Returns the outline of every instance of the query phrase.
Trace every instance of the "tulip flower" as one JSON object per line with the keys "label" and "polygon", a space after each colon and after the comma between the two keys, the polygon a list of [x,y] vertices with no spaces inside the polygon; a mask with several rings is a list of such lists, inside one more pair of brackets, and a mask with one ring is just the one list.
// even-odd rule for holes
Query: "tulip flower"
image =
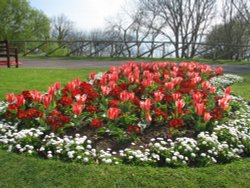
{"label": "tulip flower", "polygon": [[167,90],[173,90],[174,86],[174,83],[172,82],[168,82],[164,84],[166,85],[165,86]]}
{"label": "tulip flower", "polygon": [[213,69],[214,72],[218,75],[223,75],[223,69],[220,65],[220,67],[216,68]]}
{"label": "tulip flower", "polygon": [[101,89],[104,96],[106,96],[110,93],[111,89],[110,87],[106,86],[101,86]]}
{"label": "tulip flower", "polygon": [[165,81],[168,81],[170,77],[169,75],[165,74],[164,73],[164,77]]}
{"label": "tulip flower", "polygon": [[81,114],[81,113],[85,106],[84,105],[80,105],[76,103],[75,103],[73,104],[72,105],[72,109],[74,114],[78,115]]}
{"label": "tulip flower", "polygon": [[181,93],[173,93],[172,96],[175,101],[176,101],[181,98],[182,94],[181,96]]}
{"label": "tulip flower", "polygon": [[150,110],[151,106],[151,101],[149,98],[147,99],[146,100],[142,102],[143,101],[140,101],[140,105],[141,109],[145,111]]}
{"label": "tulip flower", "polygon": [[35,102],[40,102],[42,97],[41,93],[36,91],[37,90],[33,90],[30,92],[32,97]]}
{"label": "tulip flower", "polygon": [[207,122],[213,117],[209,114],[211,113],[205,112],[204,114],[204,118],[203,116],[205,122]]}
{"label": "tulip flower", "polygon": [[135,79],[135,77],[131,72],[128,77],[129,84],[130,83],[134,83]]}
{"label": "tulip flower", "polygon": [[179,99],[175,102],[176,108],[179,110],[177,111],[181,111],[184,106],[185,106],[185,102],[184,99]]}
{"label": "tulip flower", "polygon": [[56,90],[55,86],[50,86],[48,89],[48,94],[52,96],[56,95],[55,94],[55,88]]}
{"label": "tulip flower", "polygon": [[111,81],[110,80],[109,85],[111,89],[111,90],[115,88],[116,86],[116,82],[115,81]]}
{"label": "tulip flower", "polygon": [[232,88],[228,87],[226,89],[225,87],[224,93],[225,91],[225,95],[229,95],[231,93],[231,89]]}
{"label": "tulip flower", "polygon": [[207,90],[210,89],[211,85],[212,86],[210,82],[209,81],[205,81],[201,83],[201,85],[203,89],[203,90]]}
{"label": "tulip flower", "polygon": [[25,104],[25,100],[23,95],[19,95],[17,96],[16,97],[16,102],[18,107],[20,107],[24,105]]}
{"label": "tulip flower", "polygon": [[226,96],[225,96],[221,99],[218,101],[219,107],[223,109],[224,111],[228,109],[229,105],[229,103],[231,99],[227,94]]}
{"label": "tulip flower", "polygon": [[152,121],[152,118],[150,114],[148,113],[146,113],[146,118],[149,123]]}
{"label": "tulip flower", "polygon": [[104,73],[102,76],[101,80],[99,81],[101,81],[101,85],[105,86],[107,83],[107,74]]}
{"label": "tulip flower", "polygon": [[74,83],[76,87],[80,86],[81,82],[82,83],[80,79],[78,78],[74,80],[73,83]]}
{"label": "tulip flower", "polygon": [[196,103],[195,108],[196,106],[196,112],[198,116],[202,116],[204,112],[204,104],[202,103]]}
{"label": "tulip flower", "polygon": [[60,90],[61,84],[60,82],[56,82],[55,81],[54,86],[56,90]]}
{"label": "tulip flower", "polygon": [[199,76],[197,76],[191,79],[191,81],[192,83],[197,84],[201,82],[202,78]]}
{"label": "tulip flower", "polygon": [[173,79],[172,80],[173,84],[175,85],[179,85],[183,79],[182,77],[177,77]]}
{"label": "tulip flower", "polygon": [[75,82],[68,82],[68,85],[67,86],[70,92],[72,92],[76,89],[76,85]]}
{"label": "tulip flower", "polygon": [[90,80],[94,80],[95,78],[96,73],[95,72],[91,72],[90,75]]}
{"label": "tulip flower", "polygon": [[14,93],[10,93],[12,94],[6,94],[6,99],[8,103],[13,103],[16,99],[16,95],[15,97]]}
{"label": "tulip flower", "polygon": [[143,79],[142,84],[145,88],[146,87],[150,86],[154,84],[154,81],[150,79]]}
{"label": "tulip flower", "polygon": [[111,107],[113,108],[109,108],[107,112],[108,114],[108,118],[114,120],[118,118],[119,114],[121,111],[119,108],[115,108]]}
{"label": "tulip flower", "polygon": [[130,92],[124,91],[120,93],[120,98],[122,101],[123,102],[127,102],[129,100],[133,100],[135,95],[133,92]]}
{"label": "tulip flower", "polygon": [[86,99],[87,99],[87,95],[85,94],[81,95],[79,94],[75,96],[77,103],[78,104],[80,105],[85,103]]}
{"label": "tulip flower", "polygon": [[163,99],[164,95],[162,92],[154,92],[154,96],[156,101],[161,101]]}
{"label": "tulip flower", "polygon": [[202,93],[198,91],[199,92],[194,93],[192,96],[195,102],[198,103],[200,102],[203,96],[203,94]]}
{"label": "tulip flower", "polygon": [[210,91],[208,91],[212,94],[214,94],[216,90],[216,87],[215,86],[211,86]]}
{"label": "tulip flower", "polygon": [[42,98],[43,102],[45,107],[47,107],[51,104],[52,98],[52,96],[50,95],[44,95]]}

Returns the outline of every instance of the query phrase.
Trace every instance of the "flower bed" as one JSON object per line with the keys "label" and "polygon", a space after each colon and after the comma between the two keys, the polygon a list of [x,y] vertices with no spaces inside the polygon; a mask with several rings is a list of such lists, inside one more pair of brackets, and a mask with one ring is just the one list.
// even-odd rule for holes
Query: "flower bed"
{"label": "flower bed", "polygon": [[223,75],[222,68],[211,69],[210,66],[196,63],[143,63],[137,64],[132,62],[118,67],[111,67],[108,72],[99,74],[91,73],[89,82],[82,81],[77,79],[61,88],[60,83],[56,83],[48,89],[45,95],[37,91],[24,91],[21,95],[7,94],[7,102],[2,102],[0,110],[4,119],[0,125],[0,142],[2,147],[10,151],[42,156],[46,158],[57,158],[68,161],[76,161],[86,163],[110,163],[114,164],[123,163],[175,166],[188,165],[203,166],[213,163],[225,163],[250,154],[250,129],[249,114],[250,110],[246,102],[239,98],[231,96],[228,82],[219,81],[233,76]]}

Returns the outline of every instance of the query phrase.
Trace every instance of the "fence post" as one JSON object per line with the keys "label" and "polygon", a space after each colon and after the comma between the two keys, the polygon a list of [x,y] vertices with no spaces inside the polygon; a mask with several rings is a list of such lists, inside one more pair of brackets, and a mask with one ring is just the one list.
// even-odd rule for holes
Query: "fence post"
{"label": "fence post", "polygon": [[165,56],[165,44],[167,43],[163,42],[163,46],[162,55],[162,60]]}

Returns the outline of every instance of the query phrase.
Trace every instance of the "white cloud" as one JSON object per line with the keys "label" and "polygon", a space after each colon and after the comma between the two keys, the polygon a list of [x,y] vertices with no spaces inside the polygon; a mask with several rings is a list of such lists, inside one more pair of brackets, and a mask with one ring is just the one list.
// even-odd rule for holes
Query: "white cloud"
{"label": "white cloud", "polygon": [[105,23],[105,18],[112,16],[114,16],[121,10],[121,6],[125,3],[126,0],[30,0],[31,6],[38,9],[43,11],[43,12],[50,17],[62,14],[65,14],[70,20],[74,22],[77,28],[81,29],[88,30],[96,28],[104,27]]}

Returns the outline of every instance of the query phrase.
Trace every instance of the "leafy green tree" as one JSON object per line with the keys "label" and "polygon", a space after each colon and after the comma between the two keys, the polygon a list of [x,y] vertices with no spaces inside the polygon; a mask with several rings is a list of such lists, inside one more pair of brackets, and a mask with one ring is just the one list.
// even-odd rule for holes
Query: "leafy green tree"
{"label": "leafy green tree", "polygon": [[0,7],[0,20],[1,18],[0,26],[0,40],[6,39],[10,40],[27,39],[44,39],[49,36],[50,24],[49,18],[41,11],[36,9],[32,8],[27,0],[1,0]]}

